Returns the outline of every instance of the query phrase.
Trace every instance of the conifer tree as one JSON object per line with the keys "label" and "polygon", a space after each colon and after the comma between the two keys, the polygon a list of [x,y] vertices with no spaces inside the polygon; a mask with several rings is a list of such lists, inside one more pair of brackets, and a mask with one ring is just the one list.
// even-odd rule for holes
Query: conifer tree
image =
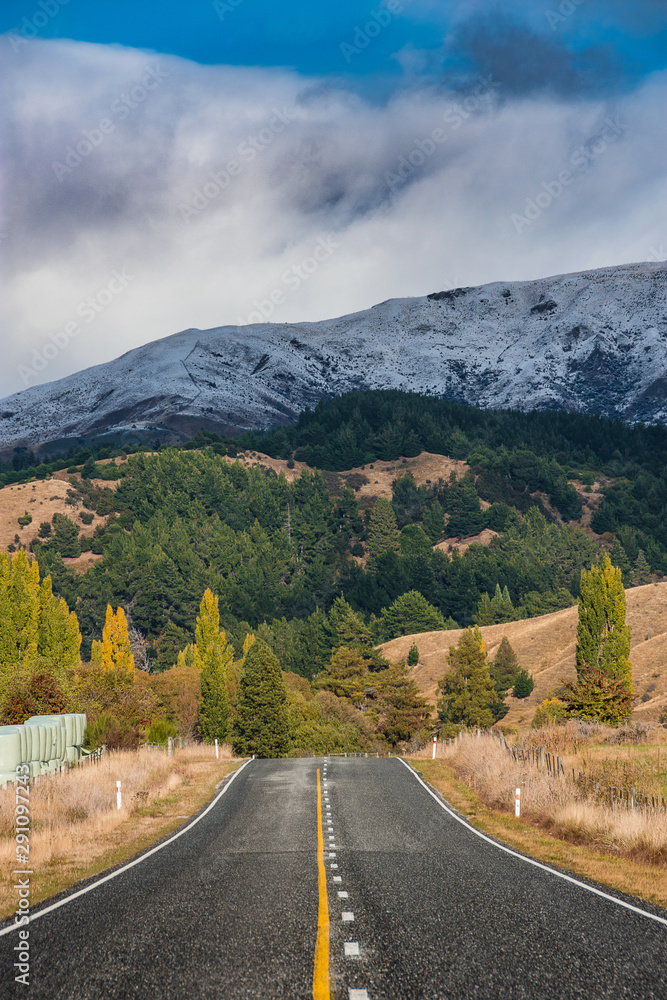
{"label": "conifer tree", "polygon": [[382,609],[382,627],[384,638],[389,639],[404,635],[445,629],[445,621],[440,611],[428,602],[424,596],[417,590],[411,590],[398,597],[389,608]]}
{"label": "conifer tree", "polygon": [[278,659],[263,641],[256,638],[247,651],[244,668],[240,680],[236,706],[236,716],[232,730],[232,741],[235,754],[245,756],[252,754],[265,758],[285,756],[289,746],[289,724],[287,704],[287,694]]}
{"label": "conifer tree", "polygon": [[315,683],[316,688],[330,691],[338,697],[346,700],[358,707],[364,701],[364,690],[368,677],[371,660],[363,656],[359,650],[345,646],[341,646],[333,654],[325,670],[321,671]]}
{"label": "conifer tree", "polygon": [[494,681],[496,690],[499,694],[503,694],[513,687],[515,678],[519,670],[519,663],[516,654],[507,637],[504,635],[498,648],[491,670],[491,674]]}
{"label": "conifer tree", "polygon": [[398,663],[373,676],[373,682],[377,688],[378,706],[380,715],[379,728],[392,745],[407,741],[430,721],[430,710],[427,702],[420,694],[416,683],[410,678],[404,665]]}
{"label": "conifer tree", "polygon": [[423,519],[423,526],[425,531],[434,545],[438,542],[445,536],[446,528],[444,514],[442,507],[436,499],[430,504],[425,513]]}
{"label": "conifer tree", "polygon": [[633,570],[631,576],[633,586],[639,586],[648,584],[652,582],[652,575],[651,570],[644,553],[642,549],[639,549]]}
{"label": "conifer tree", "polygon": [[407,666],[414,666],[418,664],[419,660],[419,651],[417,645],[413,642],[411,645],[407,655]]}
{"label": "conifer tree", "polygon": [[131,677],[134,672],[134,659],[131,649],[127,621],[123,608],[119,606],[115,614],[111,606],[107,604],[106,618],[101,641],[94,640],[92,644],[91,664],[105,672],[110,671],[117,671],[121,674],[125,674]]}
{"label": "conifer tree", "polygon": [[442,693],[442,698],[437,704],[442,721],[458,723],[468,726],[490,727],[495,722],[491,706],[495,704],[497,698],[490,672],[483,637],[476,626],[465,630],[461,637],[457,647],[450,647],[449,661],[453,671],[445,675],[437,687]]}
{"label": "conifer tree", "polygon": [[376,500],[370,514],[368,533],[368,543],[369,565],[374,565],[378,558],[388,552],[400,553],[400,533],[398,529],[396,518],[392,505],[387,499],[381,497]]}

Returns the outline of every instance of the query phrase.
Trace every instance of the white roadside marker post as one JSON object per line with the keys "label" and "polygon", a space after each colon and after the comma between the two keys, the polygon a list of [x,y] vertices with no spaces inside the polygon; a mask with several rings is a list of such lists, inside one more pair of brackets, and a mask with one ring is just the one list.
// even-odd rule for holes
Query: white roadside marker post
{"label": "white roadside marker post", "polygon": [[432,759],[434,760],[436,756],[437,736],[435,735],[433,736],[433,740]]}
{"label": "white roadside marker post", "polygon": [[121,781],[117,779],[116,784],[117,811],[121,809]]}
{"label": "white roadside marker post", "polygon": [[215,738],[215,751],[216,759],[219,759],[219,755],[218,738]]}
{"label": "white roadside marker post", "polygon": [[515,797],[515,817],[520,817],[520,788],[516,788]]}

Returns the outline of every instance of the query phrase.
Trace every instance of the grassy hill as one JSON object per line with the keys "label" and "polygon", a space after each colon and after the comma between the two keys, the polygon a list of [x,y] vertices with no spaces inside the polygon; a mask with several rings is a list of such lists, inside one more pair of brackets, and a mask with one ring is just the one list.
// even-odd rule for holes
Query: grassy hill
{"label": "grassy hill", "polygon": [[[561,686],[561,682],[575,678],[575,659],[577,608],[572,607],[554,613],[530,619],[481,628],[489,659],[493,659],[503,635],[507,636],[516,653],[521,667],[533,675],[535,682],[534,692],[526,699],[506,698],[510,709],[502,724],[529,726],[538,704]],[[626,589],[627,623],[632,629],[631,659],[637,699],[632,718],[655,723],[667,708],[667,582]],[[422,694],[435,704],[437,697],[437,684],[448,669],[449,646],[458,644],[461,635],[459,631],[432,632],[400,637],[380,646],[386,658],[396,661],[406,658],[411,644],[416,642],[421,660],[412,670],[412,675]]]}

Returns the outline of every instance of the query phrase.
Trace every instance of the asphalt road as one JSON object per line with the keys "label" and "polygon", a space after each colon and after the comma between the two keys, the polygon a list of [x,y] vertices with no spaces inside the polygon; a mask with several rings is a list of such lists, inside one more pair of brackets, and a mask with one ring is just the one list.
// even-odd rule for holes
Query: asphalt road
{"label": "asphalt road", "polygon": [[[271,1000],[313,998],[313,963],[318,925],[317,768],[321,768],[324,846],[330,926],[329,957],[333,1000],[465,1000],[603,998],[667,998],[667,926],[567,882],[485,842],[447,813],[398,759],[330,759],[252,761],[232,782],[223,798],[190,831],[141,863],[30,924],[30,986],[13,984],[16,932],[0,937],[0,995],[73,1000],[132,998],[171,1000]],[[665,912],[606,890],[611,895],[666,919]]]}

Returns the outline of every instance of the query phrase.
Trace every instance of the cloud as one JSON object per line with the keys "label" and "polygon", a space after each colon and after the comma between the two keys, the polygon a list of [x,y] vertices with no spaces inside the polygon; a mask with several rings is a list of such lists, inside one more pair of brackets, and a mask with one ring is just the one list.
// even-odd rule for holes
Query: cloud
{"label": "cloud", "polygon": [[[501,75],[480,30],[468,36],[475,67],[450,91],[443,84],[405,87],[380,106],[325,79],[307,78],[291,71],[207,66],[130,49],[66,42],[31,42],[5,71],[6,218],[3,225],[6,268],[3,396],[35,382],[57,378],[183,328],[205,328],[249,320],[261,306],[274,321],[314,320],[365,308],[387,298],[424,294],[447,286],[524,279],[648,258],[666,239],[657,210],[663,168],[656,152],[665,79],[656,75],[630,93],[608,97],[562,84],[546,92]],[[337,246],[297,283],[294,268],[304,268],[324,238]],[[50,346],[44,367],[34,359]],[[572,176],[565,185],[557,179],[563,170]]]}

